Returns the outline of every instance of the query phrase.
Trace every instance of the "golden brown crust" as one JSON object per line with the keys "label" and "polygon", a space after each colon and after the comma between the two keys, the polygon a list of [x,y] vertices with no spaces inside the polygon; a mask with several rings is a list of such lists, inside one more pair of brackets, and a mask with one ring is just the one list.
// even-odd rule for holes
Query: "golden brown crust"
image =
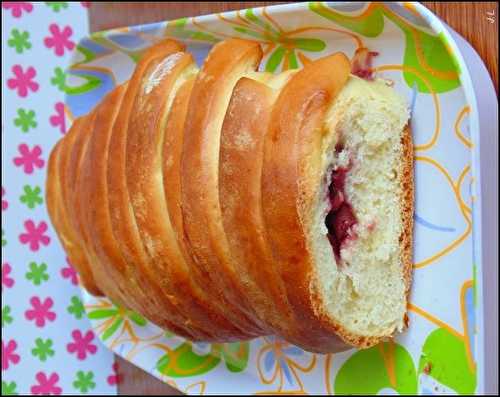
{"label": "golden brown crust", "polygon": [[[85,256],[85,261],[87,265],[86,270],[90,273],[85,277],[91,278],[99,290],[103,293],[103,289],[95,275],[96,264],[93,259],[89,254],[83,234],[82,226],[80,217],[81,213],[80,198],[81,194],[80,181],[82,166],[88,146],[89,139],[94,128],[96,112],[94,111],[86,116],[80,128],[77,132],[71,149],[68,153],[68,161],[66,169],[66,181],[63,189],[66,193],[65,200],[65,204],[67,220],[74,234],[74,238],[78,241],[81,248]],[[115,295],[106,293],[113,299]]]}
{"label": "golden brown crust", "polygon": [[315,309],[315,296],[311,294],[310,290],[313,261],[307,246],[307,237],[301,220],[303,203],[302,181],[308,178],[301,166],[303,156],[309,154],[314,148],[306,147],[314,144],[314,136],[320,134],[323,118],[328,106],[345,84],[349,76],[350,64],[344,54],[334,54],[311,63],[292,77],[282,90],[273,110],[264,150],[264,161],[262,179],[262,204],[267,233],[279,274],[284,281],[289,301],[295,314],[297,323],[302,325],[308,338],[301,346],[311,351],[328,352],[345,350],[345,344],[333,333],[334,329],[322,319],[318,319]]}
{"label": "golden brown crust", "polygon": [[255,335],[262,335],[262,328],[258,325],[260,321],[239,288],[237,275],[228,258],[228,251],[220,213],[218,186],[218,166],[220,130],[232,90],[237,81],[244,73],[256,69],[263,54],[258,44],[238,39],[230,39],[216,45],[206,59],[193,87],[185,126],[181,169],[182,210],[187,246],[190,254],[208,282],[207,288],[225,308],[232,321]]}
{"label": "golden brown crust", "polygon": [[[80,275],[80,279],[85,288],[97,295],[101,293],[98,288],[94,285],[92,280],[88,280],[83,265],[85,258],[82,249],[75,242],[66,225],[67,217],[65,214],[65,208],[62,203],[62,195],[60,185],[59,176],[61,149],[66,141],[63,139],[58,142],[52,151],[49,158],[47,171],[46,190],[46,203],[49,216],[56,232],[69,260],[73,265]],[[70,130],[68,134],[75,132]]]}
{"label": "golden brown crust", "polygon": [[[61,229],[58,212],[59,198],[59,193],[57,188],[58,174],[58,165],[60,152],[60,148],[62,144],[60,139],[52,149],[51,153],[50,153],[47,165],[47,176],[45,184],[45,192],[46,205],[49,217],[59,238],[62,243],[61,233]],[[66,247],[64,247],[65,251]]]}
{"label": "golden brown crust", "polygon": [[206,315],[209,322],[209,329],[217,326],[217,330],[214,341],[225,342],[246,339],[252,336],[235,324],[231,323],[228,319],[224,308],[206,288],[206,281],[187,251],[185,242],[181,208],[181,198],[180,167],[184,134],[183,132],[189,101],[195,78],[193,77],[180,88],[172,106],[165,130],[165,135],[163,147],[163,170],[164,196],[167,205],[169,218],[172,228],[171,238],[181,256],[180,260],[184,262],[185,270],[185,282],[189,283],[192,292],[186,296],[192,297],[195,302],[206,311]]}
{"label": "golden brown crust", "polygon": [[[162,168],[162,149],[167,116],[171,113],[169,108],[174,95],[174,87],[178,79],[183,75],[189,76],[193,72],[194,62],[191,55],[183,53],[176,53],[166,61],[170,65],[169,70],[157,86],[138,94],[136,101],[135,111],[130,118],[127,139],[127,183],[138,229],[141,236],[152,272],[157,274],[163,290],[170,296],[174,297],[173,302],[179,312],[184,313],[191,327],[195,327],[205,331],[204,340],[213,341],[234,340],[239,333],[237,329],[220,315],[216,315],[210,308],[210,301],[200,295],[200,288],[195,288],[189,269],[177,245],[170,220],[161,178]],[[177,299],[180,295],[192,299]],[[216,333],[210,330],[215,327]]]}
{"label": "golden brown crust", "polygon": [[[95,118],[94,127],[90,133],[87,149],[79,167],[80,171],[77,182],[76,189],[77,193],[75,205],[78,209],[74,212],[79,216],[81,236],[84,243],[87,255],[92,265],[93,276],[102,292],[120,306],[131,308],[138,307],[134,305],[136,292],[132,287],[124,285],[123,276],[118,272],[114,271],[114,266],[110,264],[107,255],[99,255],[97,251],[98,240],[104,237],[96,236],[95,228],[100,231],[99,225],[109,218],[107,211],[103,215],[102,210],[107,207],[105,194],[99,194],[106,174],[100,166],[106,162],[106,154],[109,141],[109,134],[126,88],[126,84],[117,87],[106,96],[95,110]],[[109,234],[104,238],[109,239]]]}
{"label": "golden brown crust", "polygon": [[171,111],[165,128],[165,132],[162,161],[163,165],[163,183],[166,202],[170,220],[176,241],[184,259],[188,264],[190,270],[194,272],[197,270],[188,253],[185,242],[182,215],[180,168],[184,135],[184,127],[191,93],[195,80],[195,76],[184,83],[180,89],[172,105]]}
{"label": "golden brown crust", "polygon": [[240,280],[240,287],[261,320],[274,332],[292,338],[294,333],[294,320],[282,281],[276,272],[267,238],[262,215],[261,188],[261,178],[264,140],[276,95],[272,89],[263,84],[248,78],[241,78],[235,87],[227,110],[222,129],[220,142],[219,175],[219,198],[223,223],[233,265]]}
{"label": "golden brown crust", "polygon": [[[92,246],[87,248],[94,251],[100,263],[124,298],[123,303],[128,307],[148,317],[151,321],[161,323],[164,319],[157,311],[157,307],[151,307],[147,294],[139,288],[135,279],[127,279],[125,269],[126,264],[113,234],[110,216],[107,189],[107,167],[111,134],[115,119],[127,87],[120,87],[107,97],[98,110],[95,130],[90,142],[88,151],[89,157],[86,165],[87,169],[85,172],[92,176],[92,183],[85,184],[83,194],[87,199],[87,206],[85,214],[88,218],[85,223]],[[169,324],[168,329],[175,330],[175,325]]]}
{"label": "golden brown crust", "polygon": [[405,292],[408,303],[411,285],[413,266],[413,235],[414,213],[414,155],[412,135],[409,123],[404,129],[402,136],[401,143],[403,148],[401,178],[401,191],[402,221],[403,229],[400,239],[400,246],[403,270],[403,276],[405,283]]}
{"label": "golden brown crust", "polygon": [[[140,313],[155,323],[188,339],[222,342],[246,339],[275,332],[293,343],[313,352],[336,352],[354,346],[365,348],[379,342],[383,338],[354,335],[321,311],[321,298],[311,286],[314,263],[307,244],[305,217],[320,166],[321,128],[326,111],[349,77],[350,62],[340,53],[313,62],[290,78],[278,95],[264,84],[241,76],[257,67],[263,52],[256,43],[232,38],[213,48],[196,80],[186,72],[193,62],[178,43],[168,40],[147,50],[129,82],[110,93],[90,115],[77,119],[65,138],[56,145],[49,159],[46,191],[49,214],[66,251],[80,274],[84,286],[93,294],[104,293],[116,302]],[[410,127],[406,127],[402,136],[401,194],[403,229],[400,242],[404,281],[409,295],[412,265],[413,193],[413,151]],[[176,85],[182,75],[188,79],[182,86]],[[171,63],[162,63],[171,54],[176,54]]]}
{"label": "golden brown crust", "polygon": [[145,295],[149,298],[149,302],[143,302],[157,311],[161,322],[156,325],[163,326],[174,324],[181,335],[193,340],[201,340],[208,336],[204,331],[189,324],[188,318],[175,307],[175,297],[163,290],[158,275],[149,262],[139,233],[130,199],[127,183],[126,168],[126,152],[128,131],[131,126],[129,122],[131,115],[139,105],[139,93],[144,91],[148,80],[158,64],[169,55],[183,50],[183,46],[171,40],[167,40],[159,45],[150,48],[138,64],[128,84],[126,93],[113,127],[110,143],[110,156],[108,156],[108,174],[107,178],[109,207],[113,232],[126,264],[125,268],[126,278],[130,280],[135,279]]}
{"label": "golden brown crust", "polygon": [[57,169],[52,170],[57,174],[54,178],[54,190],[56,198],[55,202],[55,217],[51,219],[55,225],[59,225],[59,233],[60,239],[68,255],[69,261],[76,269],[80,276],[80,280],[87,290],[95,295],[102,295],[93,278],[92,273],[83,248],[72,225],[69,217],[68,210],[69,183],[67,178],[69,170],[71,170],[69,158],[74,142],[85,126],[88,122],[89,114],[75,121],[66,135],[60,143],[59,154],[55,165]]}

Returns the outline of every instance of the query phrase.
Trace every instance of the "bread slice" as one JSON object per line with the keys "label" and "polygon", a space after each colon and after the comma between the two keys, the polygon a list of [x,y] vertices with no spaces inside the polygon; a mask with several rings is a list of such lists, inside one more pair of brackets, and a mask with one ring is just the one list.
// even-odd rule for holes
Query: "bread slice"
{"label": "bread slice", "polygon": [[76,119],[66,136],[56,145],[49,157],[46,186],[46,202],[49,215],[70,262],[78,272],[81,281],[83,285],[88,291],[97,296],[102,295],[93,277],[90,265],[76,232],[70,222],[66,198],[69,193],[69,185],[67,177],[69,166],[68,158],[74,142],[77,137],[81,133],[83,128],[88,124],[90,115]]}
{"label": "bread slice", "polygon": [[81,205],[81,197],[82,193],[80,185],[82,167],[88,147],[89,141],[94,129],[96,120],[97,109],[88,114],[83,123],[75,135],[71,148],[68,152],[67,166],[65,170],[63,179],[64,183],[63,187],[67,221],[74,233],[74,237],[79,243],[85,256],[85,260],[88,265],[88,270],[95,284],[101,292],[101,294],[105,291],[108,296],[112,299],[117,299],[112,290],[102,288],[102,282],[107,282],[106,278],[103,279],[96,274],[98,267],[98,263],[95,257],[90,254],[86,241],[81,218],[81,214],[82,210]]}
{"label": "bread slice", "polygon": [[227,314],[235,324],[255,335],[261,335],[264,327],[251,305],[248,298],[239,287],[238,275],[235,268],[231,262],[220,211],[218,182],[220,137],[223,122],[233,89],[239,79],[249,72],[256,70],[262,56],[262,50],[257,43],[236,39],[229,39],[214,46],[207,57],[193,87],[186,118],[181,165],[182,212],[186,239],[186,245],[197,267],[196,271],[200,271],[205,279],[205,288],[210,291],[223,306]]}
{"label": "bread slice", "polygon": [[106,96],[95,110],[95,120],[93,129],[89,133],[88,143],[83,158],[78,166],[79,172],[75,188],[76,192],[75,213],[79,218],[81,236],[89,261],[92,265],[92,271],[94,278],[102,291],[117,304],[135,309],[141,307],[136,304],[136,297],[137,291],[131,286],[126,285],[122,272],[116,271],[116,267],[120,266],[121,257],[114,259],[116,266],[110,265],[110,258],[105,247],[117,245],[108,235],[102,233],[109,225],[109,213],[107,207],[107,198],[103,191],[105,187],[106,168],[103,167],[107,159],[107,154],[110,132],[127,86],[126,84],[118,86]]}
{"label": "bread slice", "polygon": [[145,250],[137,225],[127,185],[127,138],[129,133],[131,116],[140,106],[141,93],[147,90],[154,78],[153,73],[161,62],[169,55],[183,51],[184,47],[175,41],[167,40],[150,48],[143,56],[137,66],[128,84],[126,92],[114,124],[109,146],[107,177],[107,189],[111,228],[125,262],[125,277],[130,282],[137,283],[143,294],[148,298],[144,305],[149,305],[149,312],[156,311],[155,323],[192,340],[197,340],[209,338],[210,334],[190,323],[187,314],[179,311],[175,303],[176,297],[164,289],[161,283],[161,276],[157,271],[157,267],[152,265]]}
{"label": "bread slice", "polygon": [[234,88],[221,131],[219,165],[219,199],[225,235],[229,249],[230,260],[238,275],[239,286],[244,292],[250,304],[258,316],[267,326],[269,331],[284,336],[289,340],[296,338],[296,330],[295,318],[289,304],[282,280],[276,272],[267,238],[262,215],[261,186],[261,177],[263,157],[263,147],[274,103],[282,87],[294,72],[289,72],[274,76],[268,73],[254,73],[240,79]]}
{"label": "bread slice", "polygon": [[349,75],[350,65],[345,56],[337,54],[311,63],[295,75],[283,89],[274,107],[264,150],[262,185],[263,214],[277,270],[284,282],[288,298],[298,322],[308,327],[310,339],[300,345],[309,351],[328,352],[345,349],[335,334],[346,344],[367,348],[404,327],[411,263],[412,189],[411,142],[407,126],[408,114],[406,105],[394,90],[379,81],[371,82]]}
{"label": "bread slice", "polygon": [[[332,137],[327,144],[330,149],[321,153],[322,168],[326,170],[326,181],[316,193],[316,198],[307,209],[314,223],[307,226],[307,238],[314,260],[318,265],[315,269],[312,286],[319,299],[316,308],[317,312],[342,326],[345,339],[351,343],[361,337],[366,338],[366,344],[372,345],[404,328],[412,262],[411,242],[413,225],[413,152],[408,120],[409,116],[407,104],[397,93],[382,80],[368,81],[352,75],[326,116],[326,127]],[[319,238],[327,231],[334,246],[334,254],[332,259],[332,245]],[[316,222],[325,217],[328,212],[327,225]],[[324,196],[328,193],[330,200],[325,201]]]}
{"label": "bread slice", "polygon": [[192,89],[194,85],[195,79],[191,79],[181,87],[172,106],[165,130],[165,136],[163,148],[163,179],[165,194],[165,198],[172,226],[174,240],[187,266],[188,276],[193,288],[192,298],[202,300],[211,320],[211,327],[217,327],[216,340],[220,342],[228,342],[251,338],[254,334],[244,329],[240,324],[234,323],[228,315],[222,302],[218,301],[217,296],[212,289],[206,289],[206,278],[196,264],[190,254],[186,244],[181,206],[181,178],[180,169],[184,135],[183,131]]}
{"label": "bread slice", "polygon": [[[182,117],[182,126],[186,115],[173,107],[173,102],[184,83],[188,83],[189,94],[198,70],[191,55],[183,52],[177,52],[166,57],[151,74],[143,92],[139,92],[136,101],[138,110],[131,115],[127,138],[127,161],[126,166],[128,190],[138,229],[151,267],[157,274],[163,290],[174,298],[174,303],[180,313],[188,313],[189,324],[205,331],[204,341],[236,340],[248,336],[225,318],[224,311],[214,306],[213,299],[203,291],[203,285],[199,285],[191,275],[192,271],[179,248],[170,220],[163,183],[163,150],[165,135],[171,134],[178,135],[178,131],[172,131],[172,120],[167,127],[167,121]],[[175,160],[167,150],[166,157],[170,156],[170,163]],[[180,165],[180,156],[176,156],[175,161]],[[216,333],[211,331],[216,327]],[[190,297],[185,299],[177,297]]]}
{"label": "bread slice", "polygon": [[[108,203],[107,186],[107,167],[109,152],[110,138],[113,126],[127,87],[123,85],[118,87],[104,99],[97,110],[95,127],[87,149],[88,156],[83,167],[83,179],[80,193],[86,205],[83,209],[82,216],[89,240],[89,244],[86,248],[89,252],[94,252],[103,270],[107,275],[101,275],[108,280],[100,280],[99,271],[94,273],[99,280],[106,295],[113,295],[112,289],[117,289],[126,307],[133,309],[155,322],[164,324],[164,317],[156,308],[151,305],[148,297],[140,287],[134,278],[127,278],[125,267],[126,263],[113,234]],[[176,329],[172,323],[169,329]]]}

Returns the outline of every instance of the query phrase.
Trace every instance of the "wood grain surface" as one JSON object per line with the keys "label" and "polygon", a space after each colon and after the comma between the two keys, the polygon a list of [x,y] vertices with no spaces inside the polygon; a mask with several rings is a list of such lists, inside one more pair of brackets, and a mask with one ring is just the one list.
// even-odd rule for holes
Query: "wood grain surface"
{"label": "wood grain surface", "polygon": [[[135,2],[123,3],[97,2],[92,4],[89,10],[89,23],[91,31],[97,31],[119,27],[174,19],[189,16],[195,16],[259,6],[282,4],[286,2],[157,2],[141,3]],[[423,4],[472,44],[483,60],[492,78],[495,88],[498,94],[498,2],[423,2]],[[118,386],[118,394],[129,395],[176,395],[181,393],[175,389],[161,382],[123,359],[116,357],[118,364],[121,381]]]}

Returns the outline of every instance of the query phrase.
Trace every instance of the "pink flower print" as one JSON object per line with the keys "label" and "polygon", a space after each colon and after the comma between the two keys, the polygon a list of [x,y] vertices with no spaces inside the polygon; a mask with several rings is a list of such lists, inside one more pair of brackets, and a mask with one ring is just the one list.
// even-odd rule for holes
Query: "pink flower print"
{"label": "pink flower print", "polygon": [[44,160],[40,158],[42,151],[41,146],[35,145],[31,151],[27,144],[22,144],[18,146],[18,150],[20,154],[20,156],[13,159],[14,164],[19,167],[23,165],[23,171],[27,174],[33,173],[35,167],[38,168],[42,168],[45,164]]}
{"label": "pink flower print", "polygon": [[39,251],[40,243],[46,246],[50,243],[50,237],[44,234],[47,230],[47,224],[42,220],[37,227],[32,220],[28,220],[24,222],[26,233],[22,233],[19,235],[19,239],[22,244],[26,244],[29,243],[30,251]]}
{"label": "pink flower print", "polygon": [[66,259],[68,266],[61,269],[61,273],[62,277],[66,279],[70,279],[70,280],[73,285],[77,285],[78,283],[77,273],[76,271],[70,263],[67,257]]}
{"label": "pink flower print", "polygon": [[2,371],[7,370],[9,367],[9,362],[10,362],[14,365],[18,364],[20,360],[20,356],[14,352],[17,348],[17,344],[15,340],[9,340],[6,345],[2,339],[2,355],[1,353],[2,361]]}
{"label": "pink flower print", "polygon": [[12,67],[12,71],[15,77],[8,79],[7,84],[9,89],[13,90],[17,89],[18,96],[22,97],[26,97],[29,91],[35,92],[39,89],[39,84],[33,80],[36,75],[36,71],[32,66],[28,66],[25,73],[21,65],[16,64]]}
{"label": "pink flower print", "polygon": [[75,342],[67,344],[67,351],[70,353],[77,353],[77,358],[80,360],[84,360],[87,356],[87,352],[93,355],[97,352],[97,346],[91,343],[95,336],[94,335],[93,331],[90,330],[86,332],[85,336],[83,336],[80,330],[74,330],[72,333],[72,337]]}
{"label": "pink flower print", "polygon": [[113,373],[107,377],[107,383],[111,386],[121,383],[121,375],[117,372],[119,371],[117,362],[115,362],[112,366]]}
{"label": "pink flower print", "polygon": [[59,126],[59,130],[63,135],[66,131],[64,105],[62,102],[57,102],[54,106],[55,111],[56,113],[55,115],[51,115],[49,120],[51,125],[55,127]]}
{"label": "pink flower print", "polygon": [[39,297],[33,296],[30,301],[32,308],[25,311],[25,318],[30,321],[35,320],[35,325],[40,328],[45,326],[45,322],[49,321],[53,322],[56,318],[56,313],[50,310],[53,306],[53,302],[52,298],[48,297],[42,303]]}
{"label": "pink flower print", "polygon": [[3,264],[2,265],[2,292],[4,286],[7,288],[11,288],[14,284],[14,279],[10,277],[9,276],[10,273],[12,269],[9,263],[5,263]]}
{"label": "pink flower print", "polygon": [[22,17],[22,12],[24,11],[28,13],[32,11],[33,7],[31,3],[27,2],[2,2],[2,6],[5,10],[9,10],[10,8],[13,17],[18,18]]}
{"label": "pink flower print", "polygon": [[4,188],[2,186],[2,211],[7,209],[8,208],[8,204],[7,200],[3,200],[3,198],[5,194],[6,193]]}
{"label": "pink flower print", "polygon": [[61,31],[58,25],[54,24],[49,25],[49,30],[52,34],[52,36],[49,36],[44,39],[45,46],[48,48],[54,47],[55,53],[58,56],[63,56],[66,49],[71,50],[75,47],[75,43],[69,39],[73,32],[72,31],[71,27],[67,26]]}
{"label": "pink flower print", "polygon": [[51,373],[49,377],[43,372],[38,372],[36,375],[36,379],[38,384],[31,386],[31,393],[35,395],[60,395],[62,392],[62,388],[57,385],[57,383],[59,380],[59,375],[56,373]]}

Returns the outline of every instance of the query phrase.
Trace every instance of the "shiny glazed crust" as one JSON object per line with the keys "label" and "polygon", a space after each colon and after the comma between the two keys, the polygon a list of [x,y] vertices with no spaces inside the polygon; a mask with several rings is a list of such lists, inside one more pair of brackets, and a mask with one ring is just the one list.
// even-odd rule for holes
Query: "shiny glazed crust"
{"label": "shiny glazed crust", "polygon": [[[114,301],[143,315],[156,324],[192,341],[231,342],[274,333],[307,350],[321,353],[342,351],[352,346],[367,348],[383,338],[354,335],[319,310],[321,298],[311,288],[311,273],[315,265],[308,250],[305,221],[317,178],[323,123],[326,111],[349,78],[351,65],[345,55],[338,53],[312,62],[290,77],[281,89],[273,89],[268,76],[258,81],[251,78],[263,56],[258,43],[232,38],[214,46],[198,74],[191,55],[184,51],[184,46],[172,40],[166,40],[145,51],[128,83],[115,87],[91,113],[76,120],[68,133],[54,148],[49,158],[46,190],[49,215],[66,252],[79,273],[83,284],[92,294],[108,296]],[[403,229],[400,242],[404,278],[408,294],[411,280],[413,211],[413,152],[410,128],[406,127],[402,136],[403,153],[401,194]]]}
{"label": "shiny glazed crust", "polygon": [[67,211],[66,198],[69,185],[66,181],[66,171],[68,168],[68,156],[76,136],[80,133],[82,125],[87,124],[88,116],[84,116],[76,120],[64,138],[54,148],[49,158],[46,185],[46,200],[48,212],[60,240],[67,254],[69,261],[79,273],[80,280],[86,289],[94,295],[102,295],[102,293],[95,283],[84,249],[80,244],[75,232],[70,223],[70,218]]}
{"label": "shiny glazed crust", "polygon": [[223,227],[219,203],[218,180],[219,147],[221,126],[233,88],[239,78],[257,68],[263,54],[257,43],[235,39],[230,39],[216,45],[209,54],[196,80],[192,91],[184,128],[184,137],[181,164],[181,177],[182,211],[187,247],[194,262],[202,273],[207,283],[206,287],[224,307],[233,322],[256,336],[262,334],[262,324],[246,298],[238,287],[237,274],[228,257],[228,249]]}

